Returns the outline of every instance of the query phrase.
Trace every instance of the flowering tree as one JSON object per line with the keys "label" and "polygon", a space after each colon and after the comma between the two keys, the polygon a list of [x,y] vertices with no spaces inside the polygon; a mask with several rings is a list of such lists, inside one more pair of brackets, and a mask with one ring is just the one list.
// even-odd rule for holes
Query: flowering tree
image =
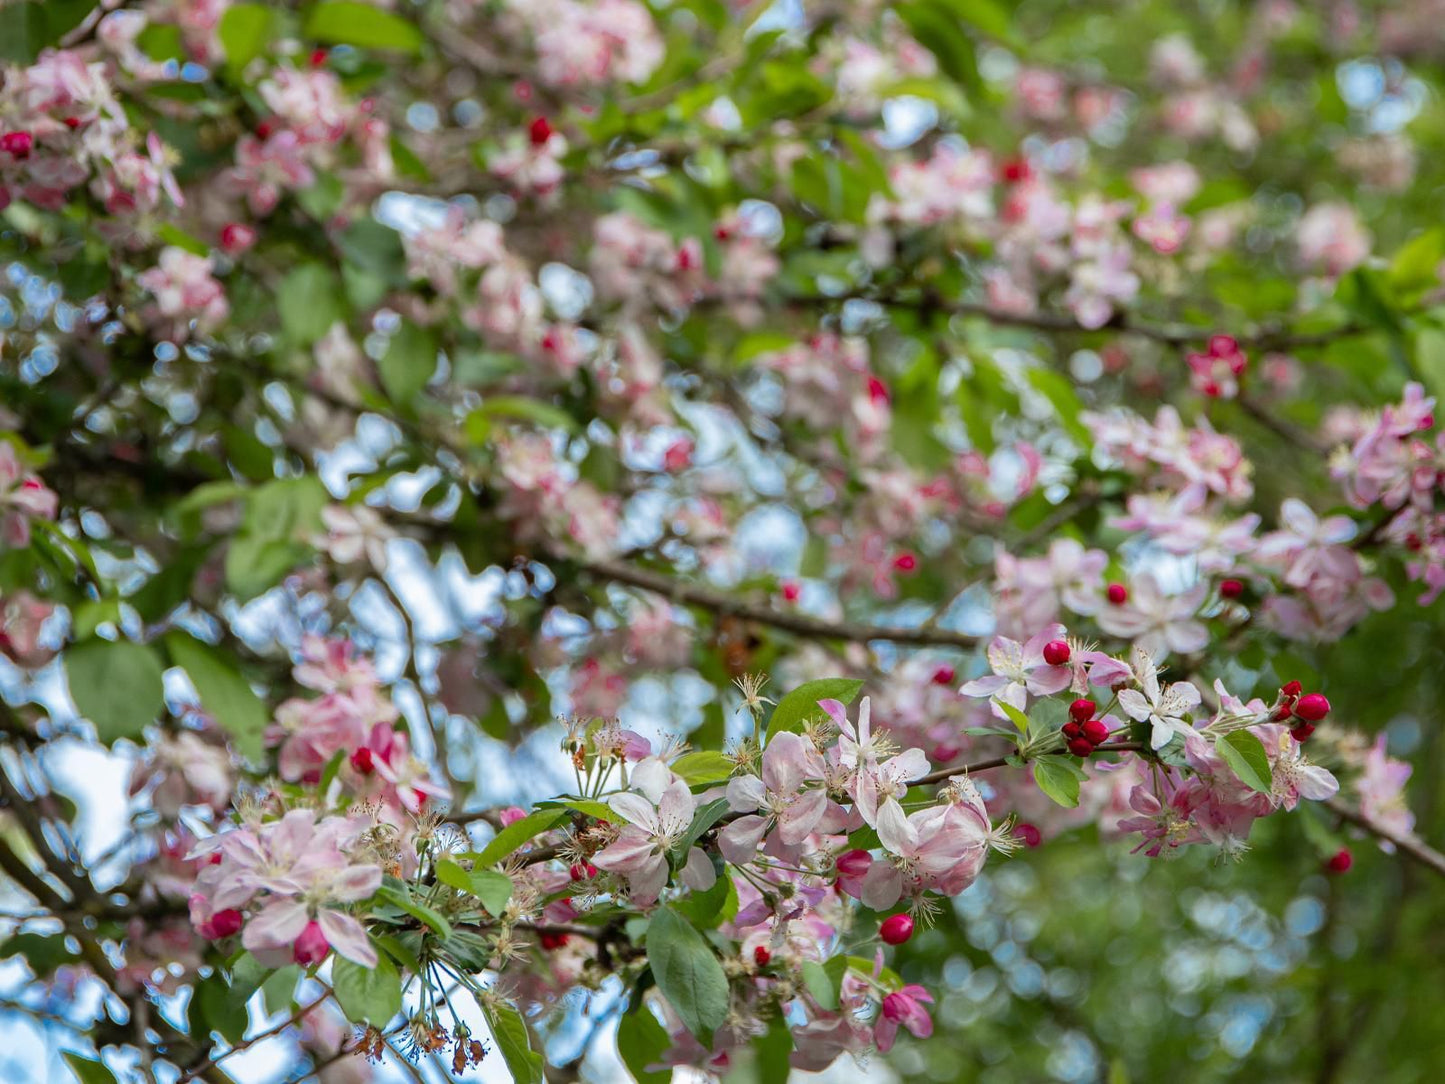
{"label": "flowering tree", "polygon": [[901,1073],[946,1080],[1236,1079],[1270,1072],[1417,1080],[1441,1058],[1433,1007],[1445,857],[1420,839],[1445,812],[1409,775],[1439,770],[1445,454],[1432,411],[1445,383],[1445,236],[1437,217],[1439,4],[1072,4],[1063,0],[776,3],[713,0],[31,1],[0,5],[0,691],[0,867],[5,883],[0,1002],[8,1035],[47,1034],[6,1063],[34,1081],[59,1057],[80,1082],[393,1079],[600,1080],[668,1081],[674,1067],[766,1083],[878,1051]]}

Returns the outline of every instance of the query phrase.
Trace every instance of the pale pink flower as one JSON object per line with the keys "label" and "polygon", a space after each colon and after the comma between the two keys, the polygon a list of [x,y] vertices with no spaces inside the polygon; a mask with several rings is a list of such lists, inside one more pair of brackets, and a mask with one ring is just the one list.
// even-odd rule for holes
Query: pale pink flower
{"label": "pale pink flower", "polygon": [[[775,827],[781,844],[792,847],[802,843],[816,828],[827,808],[828,798],[826,788],[807,784],[821,782],[825,774],[823,761],[810,741],[795,733],[783,732],[772,737],[763,753],[761,778],[753,775],[734,776],[727,784],[727,798],[732,811],[751,814],[731,823],[720,835],[719,844],[728,860],[741,864],[751,860],[758,837]],[[759,810],[763,811],[763,816],[750,815]]]}
{"label": "pale pink flower", "polygon": [[1149,655],[1161,655],[1167,652],[1189,653],[1201,650],[1209,641],[1208,629],[1194,617],[1208,594],[1209,585],[1202,582],[1177,595],[1165,595],[1152,573],[1141,573],[1131,581],[1128,601],[1103,607],[1095,617],[1100,628],[1111,635],[1130,640]]}
{"label": "pale pink flower", "polygon": [[1157,668],[1147,651],[1136,647],[1133,656],[1133,670],[1142,690],[1124,689],[1118,695],[1119,705],[1133,720],[1151,723],[1150,747],[1156,750],[1164,748],[1176,734],[1187,739],[1196,733],[1185,716],[1201,703],[1201,694],[1191,682],[1183,681],[1164,686],[1160,684]]}
{"label": "pale pink flower", "polygon": [[[1043,629],[1021,646],[1017,641],[1001,636],[994,637],[987,650],[987,657],[993,674],[967,682],[959,690],[963,695],[1001,701],[1022,711],[1026,709],[1028,695],[1047,696],[1060,691],[1070,685],[1071,673],[1068,667],[1051,665],[1044,660],[1043,649],[1049,642],[1064,639],[1065,627],[1056,624]],[[1007,719],[1007,714],[995,703],[993,713],[1001,719]]]}
{"label": "pale pink flower", "polygon": [[639,764],[633,773],[632,785],[636,790],[612,795],[608,803],[611,809],[628,822],[615,841],[594,856],[593,862],[598,866],[626,877],[632,898],[643,907],[656,901],[668,879],[668,853],[683,836],[692,822],[695,809],[695,800],[686,782],[675,778],[660,760],[650,759]]}

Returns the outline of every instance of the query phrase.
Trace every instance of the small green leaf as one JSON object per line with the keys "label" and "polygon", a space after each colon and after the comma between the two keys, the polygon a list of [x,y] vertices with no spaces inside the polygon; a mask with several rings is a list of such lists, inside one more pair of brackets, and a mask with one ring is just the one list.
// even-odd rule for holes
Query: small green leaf
{"label": "small green leaf", "polygon": [[729,779],[736,765],[721,752],[714,750],[700,750],[682,756],[671,765],[673,772],[690,784],[719,782]]}
{"label": "small green leaf", "polygon": [[434,333],[405,319],[390,341],[378,365],[380,377],[389,397],[399,406],[409,407],[431,379],[437,368],[438,347]]}
{"label": "small green leaf", "polygon": [[196,689],[203,707],[231,737],[238,751],[251,761],[260,761],[263,755],[263,733],[269,721],[269,713],[265,705],[229,659],[212,647],[183,632],[175,631],[165,636],[165,644],[173,662],[185,670]]}
{"label": "small green leaf", "polygon": [[[805,961],[802,965],[802,974],[805,986],[819,1006],[825,1010],[835,1012],[839,1007],[839,984],[834,975],[831,975],[824,965],[813,961]],[[843,960],[843,967],[846,968],[846,958],[834,958]]]}
{"label": "small green leaf", "polygon": [[238,75],[251,61],[264,53],[270,31],[272,12],[263,5],[256,3],[239,3],[226,8],[218,26],[218,34],[225,53],[227,67],[234,77]]}
{"label": "small green leaf", "polygon": [[1027,734],[1029,730],[1029,718],[1024,712],[1001,699],[994,697],[991,702],[1001,710],[1014,724],[1021,734]]}
{"label": "small green leaf", "polygon": [[315,6],[305,25],[304,35],[314,40],[385,51],[414,54],[420,52],[423,42],[422,34],[415,24],[393,13],[356,0],[328,0]]}
{"label": "small green leaf", "polygon": [[332,984],[339,1006],[353,1023],[367,1023],[379,1028],[385,1026],[402,1008],[402,991],[399,973],[389,957],[380,954],[375,968],[367,968],[339,955],[332,965]]}
{"label": "small green leaf", "polygon": [[565,818],[565,814],[552,810],[539,810],[503,828],[481,851],[467,854],[479,868],[493,865],[512,855],[518,848],[542,832],[552,828]]}
{"label": "small green leaf", "polygon": [[663,1057],[672,1045],[668,1033],[641,1001],[641,995],[636,995],[636,1002],[622,1017],[619,1023],[616,1039],[619,1056],[637,1084],[669,1084],[674,1075],[671,1066],[648,1070],[648,1065],[661,1065]]}
{"label": "small green leaf", "polygon": [[414,899],[404,885],[395,882],[383,884],[376,894],[377,899],[390,904],[417,919],[443,938],[452,936],[452,927],[446,918],[434,909]]}
{"label": "small green leaf", "polygon": [[491,870],[480,870],[466,871],[454,862],[443,860],[437,863],[437,877],[441,882],[478,898],[490,915],[499,916],[506,907],[513,889],[512,880],[505,875]]}
{"label": "small green leaf", "polygon": [[1067,808],[1077,807],[1079,803],[1080,785],[1080,774],[1060,756],[1044,756],[1035,760],[1033,766],[1033,776],[1037,785],[1051,800]]}
{"label": "small green leaf", "polygon": [[74,646],[66,653],[65,668],[72,697],[80,713],[95,724],[100,741],[108,746],[120,738],[136,738],[157,717],[164,705],[163,671],[155,652],[149,647],[125,640],[113,641],[95,639]]}
{"label": "small green leaf", "polygon": [[541,1055],[531,1049],[525,1022],[516,1010],[507,1006],[487,1006],[485,1010],[492,1036],[512,1076],[514,1084],[543,1084],[544,1079],[543,1062]]}
{"label": "small green leaf", "polygon": [[670,908],[663,907],[654,914],[648,926],[646,944],[651,967],[658,987],[690,1032],[706,1045],[710,1044],[713,1031],[726,1020],[729,1002],[729,985],[721,964],[711,947],[701,934]]}
{"label": "small green leaf", "polygon": [[294,268],[281,281],[276,292],[276,304],[282,327],[290,339],[299,345],[308,346],[324,336],[332,325],[343,318],[340,284],[334,272],[320,263],[307,263]]}
{"label": "small green leaf", "polygon": [[807,682],[783,696],[772,713],[767,729],[769,735],[785,731],[801,733],[806,722],[812,719],[822,717],[823,713],[818,704],[819,700],[834,699],[846,704],[851,704],[861,690],[863,683],[860,679],[826,678]]}
{"label": "small green leaf", "polygon": [[72,1051],[63,1051],[62,1056],[71,1070],[79,1084],[116,1084],[116,1078],[111,1070],[100,1061],[86,1058]]}
{"label": "small green leaf", "polygon": [[1260,739],[1250,731],[1242,729],[1227,733],[1216,742],[1216,748],[1222,758],[1239,779],[1253,790],[1268,794],[1272,789],[1272,773],[1267,753]]}

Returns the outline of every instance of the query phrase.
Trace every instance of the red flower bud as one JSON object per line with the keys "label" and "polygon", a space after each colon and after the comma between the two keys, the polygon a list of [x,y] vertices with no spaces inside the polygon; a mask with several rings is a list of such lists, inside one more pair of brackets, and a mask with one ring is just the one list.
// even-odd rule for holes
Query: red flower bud
{"label": "red flower bud", "polygon": [[1089,699],[1081,698],[1072,702],[1069,708],[1069,714],[1073,722],[1081,724],[1093,718],[1096,707],[1095,702]]}
{"label": "red flower bud", "polygon": [[296,940],[293,950],[293,960],[304,967],[319,963],[324,960],[330,950],[330,945],[318,921],[312,919],[306,926]]}
{"label": "red flower bud", "polygon": [[753,954],[755,963],[760,967],[766,966],[771,961],[771,952],[766,946],[760,945],[755,947]]}
{"label": "red flower bud", "polygon": [[1128,601],[1128,592],[1124,585],[1117,583],[1110,583],[1107,588],[1106,593],[1109,602],[1116,605],[1121,605]]}
{"label": "red flower bud", "polygon": [[797,602],[801,593],[801,585],[796,581],[789,580],[782,583],[781,588],[782,594],[784,599],[789,602]]}
{"label": "red flower bud", "polygon": [[1082,724],[1072,720],[1063,724],[1061,730],[1066,740],[1071,742],[1079,739],[1083,737],[1083,733]]}
{"label": "red flower bud", "polygon": [[539,934],[539,942],[544,950],[552,951],[565,946],[568,942],[569,936],[564,933],[543,932]]}
{"label": "red flower bud", "polygon": [[909,915],[900,913],[891,916],[883,921],[880,926],[879,933],[882,940],[891,945],[901,945],[910,939],[914,931],[914,921]]}
{"label": "red flower bud", "polygon": [[226,909],[213,914],[207,925],[207,939],[219,939],[232,936],[241,930],[243,922],[241,912],[236,909]]}
{"label": "red flower bud", "polygon": [[34,139],[31,133],[27,131],[15,131],[6,133],[0,137],[0,150],[10,155],[16,159],[23,159],[28,158],[33,148]]}
{"label": "red flower bud", "polygon": [[1223,598],[1230,599],[1235,599],[1240,597],[1244,591],[1244,585],[1240,580],[1234,579],[1227,579],[1222,581],[1219,587],[1220,594]]}
{"label": "red flower bud", "polygon": [[1351,851],[1347,848],[1343,848],[1327,860],[1326,869],[1330,872],[1339,874],[1347,872],[1352,867],[1353,859]]}
{"label": "red flower bud", "polygon": [[1291,698],[1298,697],[1302,691],[1302,684],[1296,680],[1292,680],[1281,687],[1281,693],[1285,696]]}
{"label": "red flower bud", "polygon": [[1067,742],[1067,747],[1071,753],[1081,758],[1086,758],[1091,755],[1094,750],[1094,745],[1085,738],[1081,737]]}
{"label": "red flower bud", "polygon": [[547,143],[554,131],[546,117],[538,116],[530,123],[528,131],[531,143],[535,146],[540,146]]}
{"label": "red flower bud", "polygon": [[899,571],[909,573],[913,572],[917,567],[917,558],[911,552],[905,552],[894,558],[893,565]]}
{"label": "red flower bud", "polygon": [[374,759],[372,751],[366,747],[360,747],[350,755],[350,762],[353,768],[362,775],[369,775],[374,769]]}
{"label": "red flower bud", "polygon": [[1227,335],[1215,335],[1210,338],[1208,345],[1210,355],[1217,357],[1228,357],[1238,353],[1239,348],[1237,340]]}
{"label": "red flower bud", "polygon": [[1015,833],[1028,847],[1033,848],[1042,844],[1042,835],[1037,827],[1029,823],[1019,823],[1015,829]]}
{"label": "red flower bud", "polygon": [[1313,724],[1306,722],[1300,722],[1289,731],[1296,742],[1302,743],[1306,741],[1316,729]]}
{"label": "red flower bud", "polygon": [[1102,720],[1094,719],[1083,724],[1082,729],[1084,738],[1096,747],[1108,739],[1109,735],[1108,727]]}
{"label": "red flower bud", "polygon": [[329,55],[328,49],[318,48],[312,51],[309,58],[311,66],[315,67],[319,67],[323,65],[327,62]]}
{"label": "red flower bud", "polygon": [[956,680],[956,671],[953,666],[944,664],[936,669],[931,679],[932,683],[940,685],[950,685]]}
{"label": "red flower bud", "polygon": [[1312,723],[1321,721],[1327,716],[1330,710],[1330,703],[1322,694],[1312,693],[1300,698],[1294,706],[1295,715]]}
{"label": "red flower bud", "polygon": [[223,227],[220,237],[222,249],[228,253],[235,253],[247,250],[256,242],[256,231],[249,226],[238,223],[230,223]]}
{"label": "red flower bud", "polygon": [[1068,644],[1062,640],[1054,640],[1045,644],[1042,652],[1045,662],[1052,666],[1061,666],[1068,662],[1071,656],[1071,650]]}

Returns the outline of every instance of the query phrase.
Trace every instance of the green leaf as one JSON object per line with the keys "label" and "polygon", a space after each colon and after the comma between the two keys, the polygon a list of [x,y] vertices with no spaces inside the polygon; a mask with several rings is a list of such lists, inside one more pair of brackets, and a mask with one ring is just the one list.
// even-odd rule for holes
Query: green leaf
{"label": "green leaf", "polygon": [[155,719],[164,706],[163,671],[156,653],[149,647],[124,640],[114,641],[96,639],[79,644],[66,652],[65,668],[72,697],[80,713],[95,725],[100,741],[108,745],[120,738],[136,738]]}
{"label": "green leaf", "polygon": [[[214,975],[196,984],[188,1012],[193,1030],[205,1034],[211,1031],[219,1033],[228,1043],[235,1044],[243,1038],[249,1024],[249,1015],[246,998],[234,996],[231,985],[219,974]],[[201,1027],[194,1027],[198,1021]]]}
{"label": "green leaf", "polygon": [[415,918],[427,926],[444,939],[452,936],[452,928],[448,920],[434,909],[414,899],[405,885],[395,881],[383,884],[376,893],[377,899],[390,904]]}
{"label": "green leaf", "polygon": [[301,976],[301,968],[295,964],[290,964],[276,970],[263,981],[260,987],[265,1008],[268,1014],[275,1014],[288,1010],[293,1000],[297,983]]}
{"label": "green leaf", "polygon": [[825,699],[835,699],[846,705],[851,704],[861,690],[863,682],[857,679],[825,678],[807,682],[783,696],[775,708],[769,721],[767,729],[769,735],[785,731],[801,733],[807,721],[822,716],[823,712],[818,706],[819,701]]}
{"label": "green leaf", "polygon": [[0,960],[21,956],[38,978],[48,978],[58,967],[78,961],[80,957],[66,946],[67,935],[63,933],[45,934],[22,932],[11,936],[0,945]]}
{"label": "green leaf", "polygon": [[1029,729],[1029,718],[1020,709],[996,697],[991,699],[991,703],[998,707],[1014,724],[1021,734],[1027,734]]}
{"label": "green leaf", "polygon": [[712,1032],[726,1020],[729,1002],[728,982],[720,962],[703,936],[673,910],[664,906],[653,915],[647,930],[647,951],[657,985],[689,1031],[706,1045],[710,1045]]}
{"label": "green leaf", "polygon": [[1253,790],[1268,794],[1272,789],[1272,772],[1267,753],[1260,739],[1250,731],[1242,729],[1227,733],[1216,742],[1216,748],[1222,758],[1240,780]]}
{"label": "green leaf", "polygon": [[489,1027],[497,1048],[501,1053],[515,1084],[543,1084],[544,1078],[542,1056],[531,1049],[525,1022],[516,1010],[508,1006],[487,1006],[485,1011]]}
{"label": "green leaf", "polygon": [[730,921],[736,916],[739,906],[736,885],[725,869],[718,876],[717,880],[711,888],[703,892],[693,891],[675,901],[673,905],[681,915],[699,929],[715,929],[724,922]]}
{"label": "green leaf", "polygon": [[226,586],[242,601],[248,601],[262,594],[309,558],[312,552],[310,548],[299,544],[265,539],[243,534],[232,539],[227,549],[224,564]]}
{"label": "green leaf", "polygon": [[432,332],[408,320],[403,320],[399,329],[392,337],[378,365],[382,383],[392,401],[400,406],[409,407],[418,394],[424,389],[436,370],[438,349],[436,338]]}
{"label": "green leaf", "polygon": [[1045,734],[1059,730],[1069,719],[1068,708],[1061,699],[1051,697],[1042,699],[1035,703],[1028,717],[1032,733]]}
{"label": "green leaf", "polygon": [[485,427],[489,432],[491,421],[496,418],[509,418],[532,422],[545,428],[554,428],[574,431],[578,428],[576,420],[567,412],[551,404],[526,396],[504,395],[489,396],[475,411],[469,415],[466,424],[469,437],[477,444],[472,430],[484,428],[479,424],[485,422]]}
{"label": "green leaf", "polygon": [[36,60],[43,49],[57,44],[66,33],[81,23],[87,14],[97,6],[96,0],[31,0],[0,6],[0,58],[28,65]]}
{"label": "green leaf", "polygon": [[116,1078],[111,1070],[100,1061],[86,1058],[72,1051],[63,1051],[62,1056],[80,1084],[116,1084]]}
{"label": "green leaf", "polygon": [[263,754],[263,733],[269,721],[269,713],[264,703],[229,659],[214,648],[181,631],[175,631],[165,636],[165,644],[173,662],[186,671],[200,698],[202,706],[230,736],[238,751],[251,761],[261,761]]}
{"label": "green leaf", "polygon": [[1078,419],[1082,405],[1072,382],[1058,371],[1042,368],[1033,368],[1027,371],[1029,383],[1047,398],[1056,411],[1065,430],[1077,441],[1087,447],[1090,441],[1089,431]]}
{"label": "green leaf", "polygon": [[722,753],[715,750],[701,750],[684,755],[672,764],[672,771],[690,784],[718,782],[728,779],[733,774],[734,763]]}
{"label": "green leaf", "polygon": [[822,1009],[832,1012],[838,1011],[841,973],[847,966],[845,957],[835,957],[827,963],[842,961],[842,967],[836,975],[830,973],[827,967],[814,961],[804,961],[801,969],[805,987]]}
{"label": "green leaf", "polygon": [[974,90],[981,88],[981,81],[977,68],[974,45],[962,31],[955,18],[942,4],[926,0],[913,0],[898,6],[894,9],[916,39],[937,58],[940,69],[961,86]]}
{"label": "green leaf", "polygon": [[272,12],[260,3],[239,3],[226,9],[218,26],[218,34],[226,56],[226,64],[233,77],[238,75],[249,63],[264,52],[270,33]]}
{"label": "green leaf", "polygon": [[402,17],[369,4],[352,0],[329,0],[314,7],[304,29],[305,36],[319,41],[385,51],[415,54],[421,51],[423,37],[417,26]]}
{"label": "green leaf", "polygon": [[1056,803],[1067,808],[1077,807],[1079,803],[1080,779],[1076,769],[1072,771],[1073,766],[1066,763],[1062,756],[1044,756],[1035,760],[1033,766],[1033,777],[1040,790]]}
{"label": "green leaf", "polygon": [[294,268],[280,283],[276,292],[277,309],[283,330],[292,341],[302,346],[308,346],[324,336],[333,324],[343,319],[340,284],[334,271],[320,263],[307,263]]}
{"label": "green leaf", "polygon": [[637,1084],[669,1084],[674,1075],[669,1065],[659,1069],[648,1070],[646,1066],[660,1064],[664,1055],[672,1047],[668,1033],[642,1002],[639,994],[635,1004],[621,1017],[616,1036],[618,1055]]}
{"label": "green leaf", "polygon": [[672,853],[678,863],[684,862],[688,851],[702,835],[724,818],[729,813],[729,804],[727,798],[719,798],[698,809],[687,831],[674,845]]}
{"label": "green leaf", "polygon": [[389,957],[380,954],[375,968],[368,968],[338,955],[332,966],[332,984],[338,1003],[348,1019],[355,1023],[367,1023],[379,1028],[385,1026],[402,1008],[402,989],[399,973]]}
{"label": "green leaf", "polygon": [[493,865],[512,855],[517,849],[540,833],[553,827],[565,818],[565,814],[552,810],[534,812],[504,828],[486,846],[482,851],[468,854],[477,866],[484,867]]}
{"label": "green leaf", "polygon": [[499,872],[487,870],[466,871],[455,862],[444,860],[437,863],[437,877],[442,883],[478,898],[489,913],[494,916],[499,916],[505,908],[513,890],[512,880]]}

